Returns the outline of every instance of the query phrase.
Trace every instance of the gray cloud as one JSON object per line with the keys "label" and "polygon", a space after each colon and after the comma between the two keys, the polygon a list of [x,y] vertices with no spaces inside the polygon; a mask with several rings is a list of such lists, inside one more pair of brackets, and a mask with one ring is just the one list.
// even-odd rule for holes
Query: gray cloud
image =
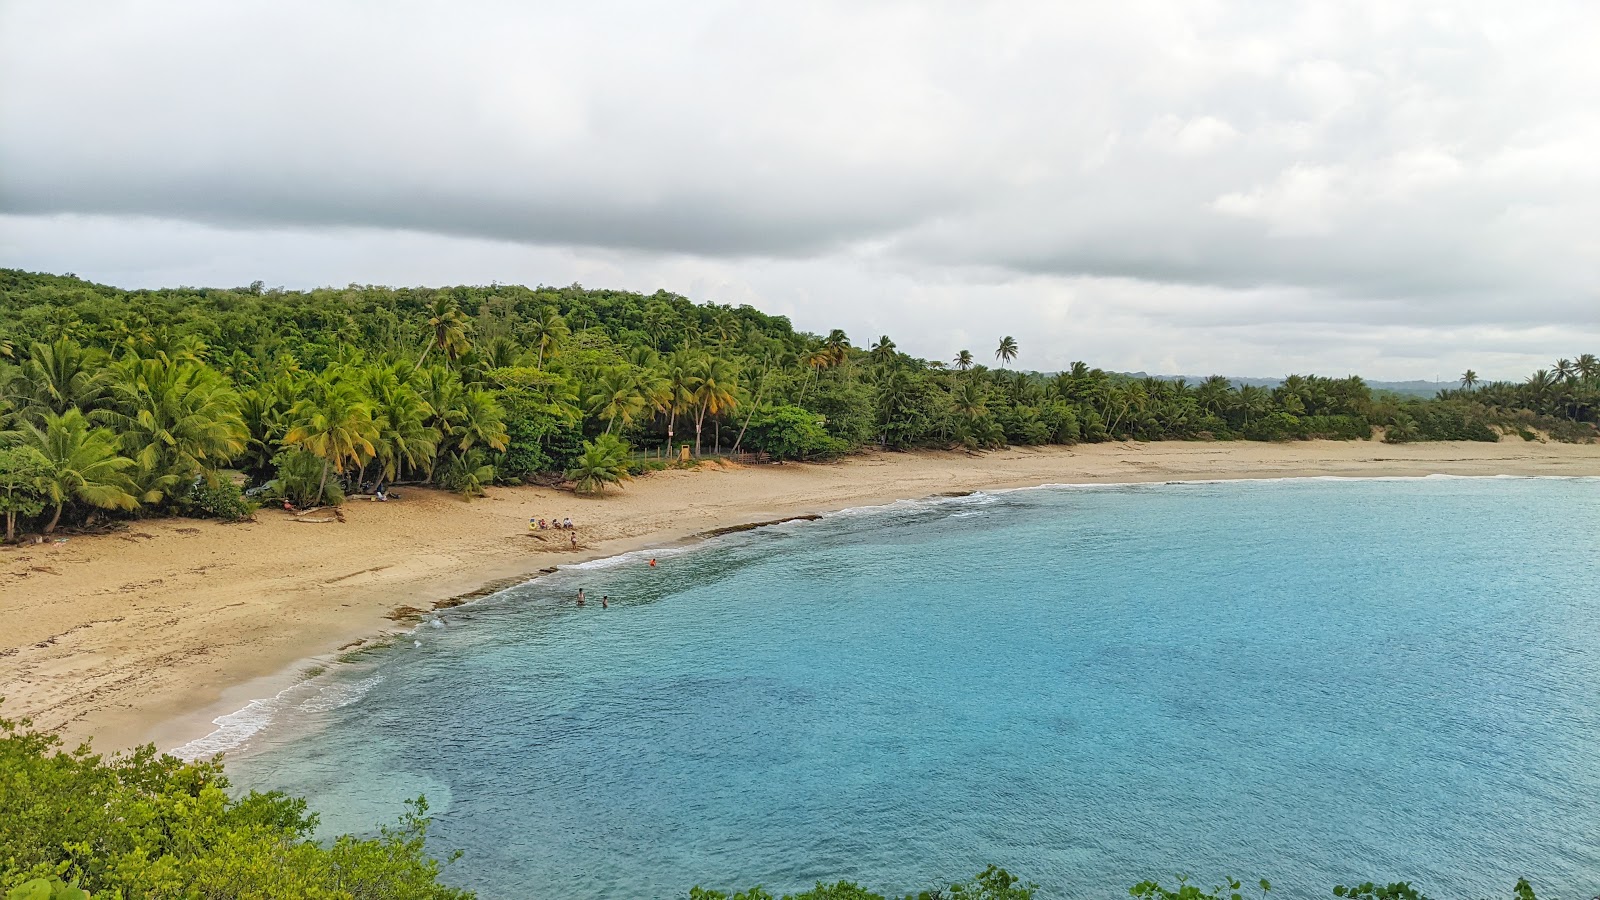
{"label": "gray cloud", "polygon": [[1600,63],[1600,13],[1583,1],[1513,9],[1497,3],[1354,2],[1338,4],[1154,0],[1106,4],[974,4],[628,5],[230,3],[12,3],[0,19],[0,264],[71,270],[120,283],[567,280],[687,293],[790,313],[801,326],[893,332],[902,345],[934,357],[995,330],[1033,334],[1041,368],[1081,356],[1124,368],[1268,373],[1317,368],[1406,377],[1491,359],[1508,375],[1600,334]]}

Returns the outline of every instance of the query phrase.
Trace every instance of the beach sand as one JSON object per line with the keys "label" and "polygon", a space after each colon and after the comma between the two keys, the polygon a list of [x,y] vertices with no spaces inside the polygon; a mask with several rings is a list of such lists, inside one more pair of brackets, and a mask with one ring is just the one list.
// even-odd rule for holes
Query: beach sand
{"label": "beach sand", "polygon": [[[715,467],[653,473],[595,500],[535,487],[497,488],[471,503],[441,492],[401,488],[401,500],[384,504],[355,500],[344,506],[344,522],[308,523],[271,508],[258,512],[255,522],[232,525],[185,519],[138,521],[122,532],[0,550],[0,714],[32,717],[37,725],[107,752],[149,742],[167,750],[212,731],[212,720],[292,684],[305,669],[365,640],[407,627],[405,614],[537,575],[542,569],[646,547],[664,546],[732,526],[950,492],[1047,484],[1309,476],[1532,475],[1600,475],[1600,446],[1507,442],[1395,445],[1365,442],[1101,444],[1067,448],[1019,448],[989,453],[869,453],[837,463]],[[581,549],[566,550],[567,531],[528,532],[528,517],[573,517]]]}

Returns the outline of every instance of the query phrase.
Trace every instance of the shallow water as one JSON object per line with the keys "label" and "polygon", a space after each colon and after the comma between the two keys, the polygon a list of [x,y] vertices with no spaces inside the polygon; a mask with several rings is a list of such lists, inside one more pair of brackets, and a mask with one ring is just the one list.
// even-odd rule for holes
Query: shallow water
{"label": "shallow water", "polygon": [[[690,885],[800,888],[820,878],[855,878],[878,890],[924,888],[997,862],[1040,883],[1045,897],[1115,897],[1144,877],[1271,877],[1277,894],[1324,898],[1336,882],[1412,878],[1434,897],[1502,896],[1525,874],[1545,897],[1592,897],[1600,875],[1600,479],[1301,480],[1029,490],[859,511],[722,538],[649,567],[638,556],[562,573],[446,614],[402,646],[313,682],[278,703],[275,722],[229,765],[237,784],[306,794],[330,831],[365,830],[396,815],[404,798],[425,792],[437,815],[434,848],[467,851],[446,878],[490,897],[684,897]],[[611,609],[570,604],[576,586],[614,598]]]}

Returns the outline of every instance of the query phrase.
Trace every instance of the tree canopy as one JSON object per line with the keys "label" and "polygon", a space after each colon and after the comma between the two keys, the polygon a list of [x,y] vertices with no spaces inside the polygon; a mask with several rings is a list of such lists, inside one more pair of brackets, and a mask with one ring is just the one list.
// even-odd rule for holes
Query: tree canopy
{"label": "tree canopy", "polygon": [[[405,288],[357,285],[301,291],[249,287],[122,290],[69,276],[0,271],[0,449],[34,448],[47,460],[48,476],[1,474],[0,500],[12,529],[50,531],[116,516],[247,511],[239,482],[258,495],[317,505],[388,482],[428,482],[473,496],[492,483],[569,478],[591,493],[680,456],[752,451],[785,460],[836,456],[868,447],[970,449],[1120,440],[1495,439],[1508,432],[1531,439],[1592,440],[1600,407],[1600,366],[1592,353],[1561,359],[1522,382],[1481,382],[1473,371],[1431,400],[1374,393],[1361,378],[1291,375],[1274,388],[1239,386],[1218,375],[1197,382],[1118,375],[1078,362],[1059,372],[1021,371],[1029,350],[1008,334],[997,339],[993,368],[968,349],[950,350],[950,362],[912,358],[884,334],[862,349],[841,329],[813,335],[748,306],[697,304],[677,294],[505,285]],[[34,471],[14,453],[3,460],[12,473]]]}

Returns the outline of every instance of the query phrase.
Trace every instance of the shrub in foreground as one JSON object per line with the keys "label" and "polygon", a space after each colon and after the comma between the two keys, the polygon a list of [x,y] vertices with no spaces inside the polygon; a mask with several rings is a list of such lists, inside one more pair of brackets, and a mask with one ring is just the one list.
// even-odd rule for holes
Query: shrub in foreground
{"label": "shrub in foreground", "polygon": [[419,798],[397,825],[368,840],[345,835],[326,845],[312,839],[317,820],[302,801],[275,792],[230,798],[220,762],[183,762],[147,746],[129,754],[103,757],[83,746],[67,751],[55,736],[32,732],[26,723],[0,719],[0,889],[9,898],[75,898],[81,890],[95,897],[296,898],[426,900],[465,900],[473,895],[438,884],[440,863],[424,853],[424,842],[429,822],[426,804]]}

